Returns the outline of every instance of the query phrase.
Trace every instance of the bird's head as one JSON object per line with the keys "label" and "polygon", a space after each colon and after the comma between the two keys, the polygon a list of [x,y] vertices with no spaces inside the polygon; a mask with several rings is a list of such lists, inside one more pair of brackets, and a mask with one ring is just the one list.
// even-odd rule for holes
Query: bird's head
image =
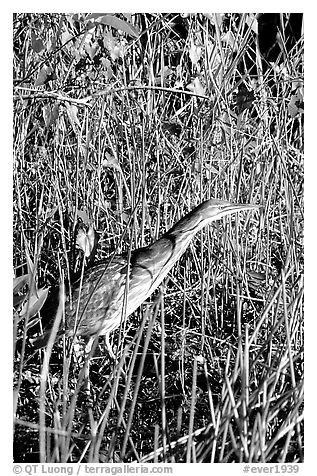
{"label": "bird's head", "polygon": [[183,233],[188,234],[195,233],[211,222],[218,220],[227,215],[239,212],[245,210],[259,209],[262,206],[251,204],[238,204],[227,201],[216,199],[209,199],[198,206],[177,223],[170,231],[171,232],[178,235]]}
{"label": "bird's head", "polygon": [[253,204],[241,204],[233,203],[228,201],[216,199],[211,199],[202,203],[190,213],[200,216],[200,221],[203,222],[203,226],[211,222],[219,219],[227,215],[235,213],[245,210],[257,209],[261,206]]}

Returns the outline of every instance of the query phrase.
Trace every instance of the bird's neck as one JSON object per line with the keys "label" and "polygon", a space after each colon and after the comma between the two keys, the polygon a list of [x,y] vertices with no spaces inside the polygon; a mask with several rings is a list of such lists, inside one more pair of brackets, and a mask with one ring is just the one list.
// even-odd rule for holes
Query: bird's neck
{"label": "bird's neck", "polygon": [[188,241],[188,245],[195,234],[205,226],[206,222],[204,221],[200,211],[198,206],[198,208],[194,210],[185,216],[172,227],[164,236],[166,235],[174,237],[175,241],[179,243],[184,243],[184,244]]}
{"label": "bird's neck", "polygon": [[144,285],[142,290],[143,294],[143,300],[153,292],[166,276],[170,270],[186,250],[197,231],[203,227],[206,223],[202,223],[202,216],[196,211],[194,211],[184,217],[177,223],[158,240],[145,248],[138,249],[133,253],[132,268],[132,285],[144,276],[146,270],[150,279],[147,286]]}
{"label": "bird's neck", "polygon": [[194,210],[179,221],[156,242],[152,245],[158,250],[166,250],[166,256],[169,256],[169,268],[171,268],[174,264],[186,250],[196,233],[206,224],[203,221],[199,210]]}

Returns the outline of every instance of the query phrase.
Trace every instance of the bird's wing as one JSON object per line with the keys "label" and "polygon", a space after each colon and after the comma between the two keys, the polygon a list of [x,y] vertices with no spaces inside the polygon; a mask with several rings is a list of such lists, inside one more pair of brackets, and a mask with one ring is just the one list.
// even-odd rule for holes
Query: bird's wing
{"label": "bird's wing", "polygon": [[128,270],[127,261],[124,256],[118,256],[107,262],[102,262],[93,266],[84,273],[83,279],[79,279],[72,287],[65,304],[66,330],[67,335],[74,335],[74,334],[91,336],[98,333],[102,335],[119,326],[121,317],[126,278]]}
{"label": "bird's wing", "polygon": [[[79,335],[88,336],[100,333],[100,335],[104,334],[119,326],[121,317],[125,288],[125,284],[127,272],[127,259],[123,256],[117,256],[110,260],[101,262],[86,270],[82,279],[78,279],[71,285],[71,290],[67,292],[65,307],[65,329],[66,335],[71,336],[76,333]],[[44,330],[43,334],[35,338],[30,339],[31,343],[38,348],[45,346],[48,342],[50,334],[54,321],[58,305],[58,294],[59,288],[57,287],[52,289],[47,301],[41,311]],[[64,332],[60,330],[57,337],[62,336]]]}

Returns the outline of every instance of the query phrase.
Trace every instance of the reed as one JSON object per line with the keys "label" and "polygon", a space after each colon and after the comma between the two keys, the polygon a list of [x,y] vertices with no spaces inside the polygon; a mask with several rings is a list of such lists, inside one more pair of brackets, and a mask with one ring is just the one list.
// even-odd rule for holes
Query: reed
{"label": "reed", "polygon": [[[15,462],[298,462],[303,461],[303,127],[300,100],[303,76],[303,43],[301,39],[290,49],[286,41],[288,15],[283,15],[280,56],[272,66],[261,59],[252,15],[191,15],[181,19],[177,14],[140,14],[120,18],[143,34],[129,34],[103,24],[89,29],[82,16],[51,14],[17,14],[14,18],[14,267],[16,277],[27,275],[15,294]],[[67,279],[80,257],[72,255],[77,217],[89,217],[100,235],[97,259],[149,244],[197,204],[212,197],[243,203],[265,203],[264,212],[227,218],[201,231],[157,292],[111,338],[119,358],[112,362],[100,340],[91,363],[91,396],[82,391],[82,366],[66,338],[46,350],[34,351],[28,339],[37,315],[38,291]],[[46,67],[53,67],[51,80]]]}

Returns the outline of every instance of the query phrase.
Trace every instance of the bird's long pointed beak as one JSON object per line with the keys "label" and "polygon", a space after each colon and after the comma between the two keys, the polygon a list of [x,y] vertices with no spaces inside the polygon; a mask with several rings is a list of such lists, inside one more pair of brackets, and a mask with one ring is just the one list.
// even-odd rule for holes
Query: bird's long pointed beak
{"label": "bird's long pointed beak", "polygon": [[225,211],[228,213],[232,213],[241,211],[246,210],[252,210],[259,209],[263,207],[263,205],[251,204],[239,204],[231,203],[233,204],[229,204],[223,208],[223,211]]}

